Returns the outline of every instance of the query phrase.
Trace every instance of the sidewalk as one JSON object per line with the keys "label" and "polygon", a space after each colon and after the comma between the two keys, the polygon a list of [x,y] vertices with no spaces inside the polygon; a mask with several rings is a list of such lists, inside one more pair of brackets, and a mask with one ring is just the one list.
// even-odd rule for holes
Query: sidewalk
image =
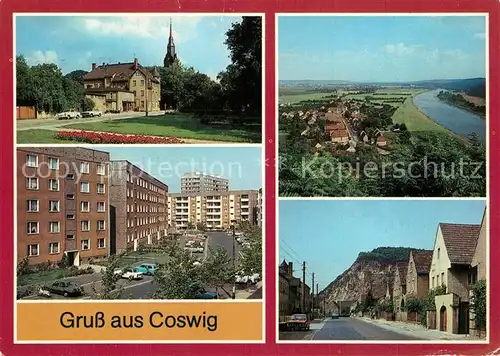
{"label": "sidewalk", "polygon": [[259,281],[256,285],[256,289],[254,289],[248,290],[250,289],[242,290],[237,290],[236,292],[235,299],[257,299],[255,298],[250,298],[253,294],[257,292],[259,289],[262,290],[263,281]]}
{"label": "sidewalk", "polygon": [[481,339],[461,334],[453,334],[436,330],[430,329],[418,324],[393,321],[389,321],[382,319],[372,319],[364,317],[352,317],[359,320],[373,324],[390,331],[405,335],[412,336],[427,340],[457,340],[468,341],[481,340]]}

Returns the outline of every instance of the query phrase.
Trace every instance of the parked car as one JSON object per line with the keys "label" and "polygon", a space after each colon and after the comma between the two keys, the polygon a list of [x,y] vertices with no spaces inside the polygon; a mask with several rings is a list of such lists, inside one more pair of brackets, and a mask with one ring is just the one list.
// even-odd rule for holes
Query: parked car
{"label": "parked car", "polygon": [[291,320],[289,322],[289,328],[296,331],[305,331],[310,330],[310,323],[306,314],[295,314],[291,316]]}
{"label": "parked car", "polygon": [[114,274],[118,275],[122,278],[128,279],[131,280],[139,280],[143,279],[143,273],[141,272],[136,268],[130,267],[126,267],[126,268],[122,270],[118,270],[114,271]]}
{"label": "parked car", "polygon": [[82,116],[79,112],[70,110],[71,111],[67,111],[56,114],[56,116],[55,117],[60,120],[63,119],[74,119],[72,118],[78,119],[82,117]]}
{"label": "parked car", "polygon": [[44,286],[42,289],[50,293],[62,295],[65,297],[74,296],[81,296],[83,293],[83,289],[81,285],[75,282],[71,281],[55,281]]}
{"label": "parked car", "polygon": [[331,316],[331,319],[338,319],[339,317],[339,315],[335,313],[334,312]]}
{"label": "parked car", "polygon": [[209,292],[202,288],[202,289],[199,290],[195,298],[196,299],[218,299],[217,293],[215,292]]}
{"label": "parked car", "polygon": [[89,111],[85,111],[81,113],[82,117],[101,117],[103,113],[101,111],[97,110],[93,110]]}
{"label": "parked car", "polygon": [[150,263],[146,263],[144,264],[139,265],[141,266],[135,267],[135,268],[144,275],[146,275],[153,276],[155,272],[157,269],[157,265],[155,264]]}

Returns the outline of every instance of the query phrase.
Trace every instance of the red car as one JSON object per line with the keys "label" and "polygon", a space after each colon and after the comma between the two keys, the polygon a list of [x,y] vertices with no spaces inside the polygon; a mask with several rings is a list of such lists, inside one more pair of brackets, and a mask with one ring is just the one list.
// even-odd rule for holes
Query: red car
{"label": "red car", "polygon": [[310,324],[306,314],[293,314],[289,323],[292,330],[295,330],[306,331],[310,330]]}

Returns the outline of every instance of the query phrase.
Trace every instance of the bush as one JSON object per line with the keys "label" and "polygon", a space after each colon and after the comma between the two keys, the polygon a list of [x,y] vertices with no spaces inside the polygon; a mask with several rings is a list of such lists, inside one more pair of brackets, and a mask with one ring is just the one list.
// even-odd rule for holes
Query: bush
{"label": "bush", "polygon": [[19,277],[27,274],[32,272],[32,270],[29,265],[28,259],[29,258],[25,257],[19,263],[17,267],[17,276]]}
{"label": "bush", "polygon": [[475,322],[476,328],[482,329],[486,328],[487,315],[486,308],[486,282],[484,279],[477,282],[473,287],[472,306],[475,316]]}

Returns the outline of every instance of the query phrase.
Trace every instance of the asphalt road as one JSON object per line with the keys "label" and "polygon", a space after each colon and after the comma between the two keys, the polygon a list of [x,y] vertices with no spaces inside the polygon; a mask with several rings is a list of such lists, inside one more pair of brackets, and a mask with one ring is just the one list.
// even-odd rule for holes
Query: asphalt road
{"label": "asphalt road", "polygon": [[[209,247],[214,248],[218,246],[222,246],[224,248],[228,251],[230,257],[232,258],[233,242],[233,236],[225,232],[208,232],[207,235],[209,236],[208,243]],[[236,260],[238,259],[239,253],[241,250],[241,245],[235,241],[235,246]]]}
{"label": "asphalt road", "polygon": [[329,319],[321,329],[313,333],[312,340],[417,340],[419,339],[405,335],[396,333],[358,319],[346,317],[343,317],[338,319]]}

